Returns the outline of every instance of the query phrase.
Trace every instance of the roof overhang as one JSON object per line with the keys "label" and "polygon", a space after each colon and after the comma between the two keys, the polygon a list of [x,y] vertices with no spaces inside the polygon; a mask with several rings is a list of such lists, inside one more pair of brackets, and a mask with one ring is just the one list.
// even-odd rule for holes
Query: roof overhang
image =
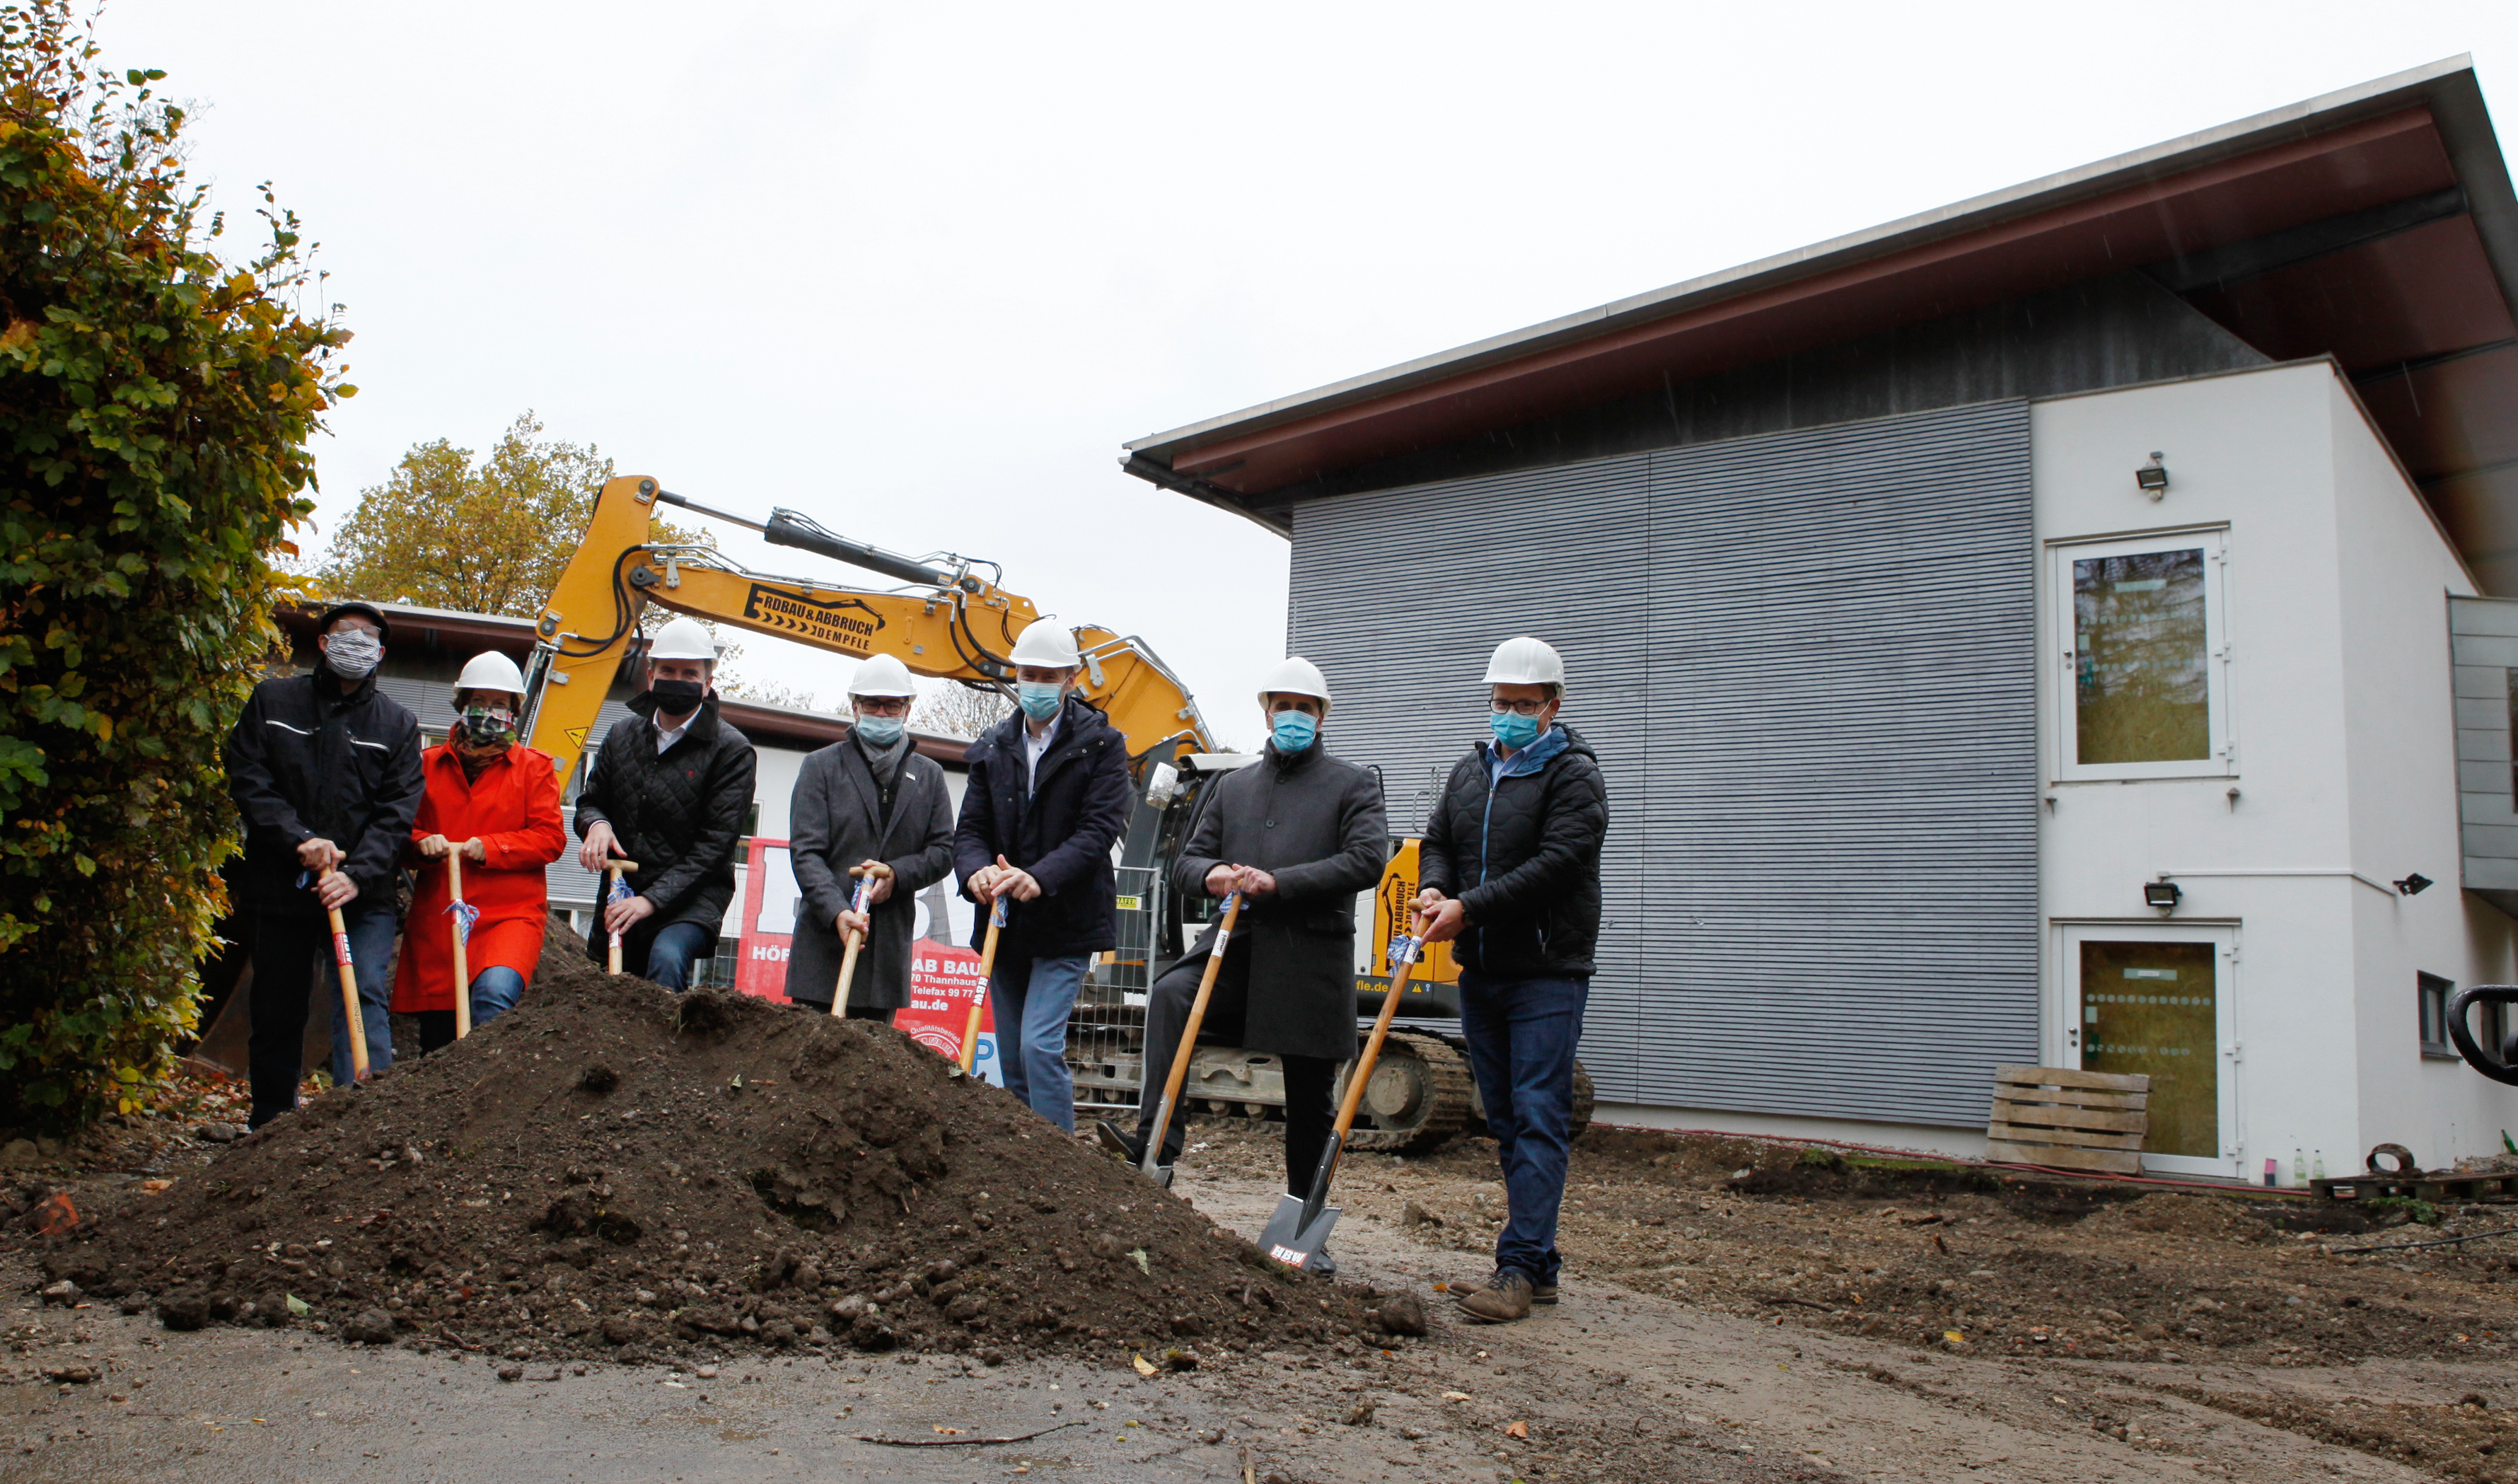
{"label": "roof overhang", "polygon": [[[1344,469],[1629,394],[2139,267],[2278,361],[2330,353],[2347,370],[2435,505],[2518,507],[2518,202],[2469,61],[2462,56],[1886,225],[1127,443],[1128,471],[1284,531],[1295,487]],[[2486,518],[2495,543],[2518,550],[2518,523]],[[2461,544],[2486,540],[2475,521],[2445,515]]]}

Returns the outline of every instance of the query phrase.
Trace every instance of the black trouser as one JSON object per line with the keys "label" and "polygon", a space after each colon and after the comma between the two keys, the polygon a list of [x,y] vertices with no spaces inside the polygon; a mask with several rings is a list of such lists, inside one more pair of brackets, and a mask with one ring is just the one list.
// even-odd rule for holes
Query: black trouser
{"label": "black trouser", "polygon": [[[1289,1194],[1306,1195],[1334,1124],[1331,1097],[1338,1060],[1279,1053],[1285,1093],[1285,1141]],[[1137,1132],[1140,1139],[1150,1138],[1175,1053],[1207,960],[1199,957],[1183,960],[1154,982],[1147,1004],[1146,1071]],[[1201,1038],[1237,1045],[1243,1037],[1248,996],[1249,938],[1241,938],[1230,942],[1202,1022]],[[1160,1163],[1175,1163],[1186,1142],[1186,1112],[1176,1108],[1164,1140]]]}
{"label": "black trouser", "polygon": [[[258,913],[254,927],[248,1062],[252,1098],[251,1127],[293,1110],[302,1070],[307,1019],[318,979],[328,987],[336,972],[327,919],[313,913]],[[389,999],[398,916],[390,900],[372,906],[361,897],[344,909],[345,926],[351,941],[371,1064],[378,1071],[391,1066],[390,1028],[385,1007]],[[335,1011],[335,1076],[347,1078],[346,1019]]]}

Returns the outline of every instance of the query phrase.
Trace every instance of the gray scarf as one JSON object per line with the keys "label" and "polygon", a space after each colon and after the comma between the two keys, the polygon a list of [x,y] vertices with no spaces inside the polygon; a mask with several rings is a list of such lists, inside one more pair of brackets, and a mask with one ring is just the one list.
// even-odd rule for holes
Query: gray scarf
{"label": "gray scarf", "polygon": [[868,764],[880,788],[889,790],[901,761],[905,756],[912,741],[906,730],[889,747],[878,747],[869,743],[860,732],[852,731],[851,736]]}

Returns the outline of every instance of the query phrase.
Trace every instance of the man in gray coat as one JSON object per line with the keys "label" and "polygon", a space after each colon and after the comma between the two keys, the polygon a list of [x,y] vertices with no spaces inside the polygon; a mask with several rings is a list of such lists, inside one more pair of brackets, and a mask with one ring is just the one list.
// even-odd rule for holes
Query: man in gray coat
{"label": "man in gray coat", "polygon": [[[914,750],[905,721],[916,692],[905,665],[893,656],[878,655],[861,664],[849,687],[855,721],[850,735],[806,757],[792,797],[790,826],[793,870],[803,896],[786,969],[785,993],[801,1007],[827,1015],[834,1002],[847,933],[866,934],[845,1008],[847,1018],[885,1021],[909,1004],[917,895],[950,871],[954,818],[942,768]],[[851,866],[888,865],[890,875],[875,877],[864,912],[852,911]]]}
{"label": "man in gray coat", "polygon": [[[1242,894],[1243,904],[1210,999],[1203,1027],[1231,1044],[1279,1056],[1284,1078],[1288,1191],[1306,1194],[1334,1121],[1330,1099],[1336,1069],[1358,1051],[1354,945],[1356,896],[1378,882],[1390,852],[1386,814],[1377,774],[1327,755],[1318,736],[1331,704],[1327,682],[1309,661],[1292,656],[1271,671],[1259,699],[1272,730],[1261,761],[1213,783],[1171,874],[1172,887],[1183,895]],[[1133,1140],[1106,1122],[1103,1142],[1140,1158],[1215,935],[1212,925],[1188,954],[1156,981],[1149,997],[1142,1109]],[[1186,1136],[1178,1112],[1165,1136],[1162,1163],[1176,1160]],[[1309,1271],[1334,1271],[1315,1261]]]}

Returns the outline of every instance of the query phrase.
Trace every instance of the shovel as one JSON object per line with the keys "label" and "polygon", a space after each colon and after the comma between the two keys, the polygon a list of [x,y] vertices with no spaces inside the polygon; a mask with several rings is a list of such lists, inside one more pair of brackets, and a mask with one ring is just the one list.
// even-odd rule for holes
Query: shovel
{"label": "shovel", "polygon": [[344,921],[339,907],[326,908],[344,1004],[354,1070],[354,1081],[365,1081],[370,1074],[370,1066],[353,962]]}
{"label": "shovel", "polygon": [[1284,1194],[1258,1244],[1269,1256],[1300,1270],[1324,1246],[1342,1210],[1325,1204],[1332,1174],[1397,1008],[1424,945],[1420,935],[1399,938],[1389,953],[1393,971],[1383,1004],[1361,1055],[1350,1072],[1344,1100],[1307,1199]]}
{"label": "shovel", "polygon": [[1006,897],[999,895],[994,900],[980,955],[977,993],[968,1017],[960,1050],[959,1071],[966,1076],[970,1074],[976,1056],[977,1040],[1001,930],[1007,919]]}
{"label": "shovel", "polygon": [[455,1015],[456,1039],[467,1037],[471,1028],[467,957],[469,928],[476,914],[463,899],[461,858],[463,846],[450,842],[447,856],[451,896],[450,913],[453,918],[453,950],[455,970]]}
{"label": "shovel", "polygon": [[1161,1151],[1195,1051],[1196,1038],[1237,917],[1242,894],[1236,892],[1225,896],[1224,912],[1170,1067],[1152,1129],[1140,1157],[1137,1172],[1160,1188],[1170,1188],[1175,1166],[1159,1164]]}
{"label": "shovel", "polygon": [[[604,905],[608,908],[612,901],[632,895],[625,891],[624,873],[639,870],[639,863],[625,859],[614,859],[606,862],[607,887],[604,896]],[[607,972],[614,975],[622,974],[623,935],[619,932],[610,932]]]}
{"label": "shovel", "polygon": [[[851,933],[848,937],[830,1013],[833,1018],[844,1018],[848,1004],[856,962],[864,939],[862,935]],[[865,913],[867,897],[876,880],[892,877],[893,869],[885,863],[871,861],[849,869],[849,875],[857,880],[851,897],[850,910],[855,913]]]}

